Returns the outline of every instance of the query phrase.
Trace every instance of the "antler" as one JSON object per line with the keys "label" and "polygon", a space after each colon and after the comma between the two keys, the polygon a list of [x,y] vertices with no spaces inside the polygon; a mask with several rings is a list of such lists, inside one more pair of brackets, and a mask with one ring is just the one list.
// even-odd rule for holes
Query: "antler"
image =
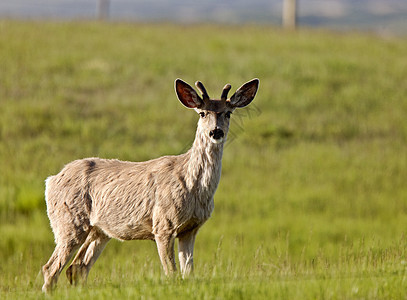
{"label": "antler", "polygon": [[221,96],[221,100],[226,101],[228,93],[231,88],[231,85],[230,84],[226,84],[223,89]]}
{"label": "antler", "polygon": [[202,94],[204,102],[205,101],[210,99],[210,98],[203,84],[201,83],[203,82],[197,81],[195,84],[198,89],[199,89]]}

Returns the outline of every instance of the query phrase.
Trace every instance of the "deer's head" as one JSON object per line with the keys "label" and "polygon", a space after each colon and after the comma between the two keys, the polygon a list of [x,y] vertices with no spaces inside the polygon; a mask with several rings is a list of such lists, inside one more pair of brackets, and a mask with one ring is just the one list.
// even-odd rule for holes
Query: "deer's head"
{"label": "deer's head", "polygon": [[228,99],[228,93],[231,88],[231,84],[226,84],[223,89],[220,99],[211,99],[202,83],[198,80],[195,84],[202,94],[202,99],[190,85],[180,79],[175,80],[175,88],[178,98],[182,104],[188,108],[193,108],[201,116],[198,125],[198,130],[202,130],[204,134],[212,143],[217,144],[223,143],[226,139],[231,115],[235,109],[247,106],[254,98],[258,89],[259,83],[259,79],[256,78],[244,84]]}

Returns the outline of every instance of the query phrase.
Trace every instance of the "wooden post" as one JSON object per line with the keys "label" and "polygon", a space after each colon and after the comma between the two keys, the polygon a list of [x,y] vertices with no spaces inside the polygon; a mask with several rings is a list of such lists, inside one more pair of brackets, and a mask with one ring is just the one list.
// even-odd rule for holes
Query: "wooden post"
{"label": "wooden post", "polygon": [[293,30],[296,28],[297,14],[297,0],[284,0],[283,7],[283,26],[284,28]]}
{"label": "wooden post", "polygon": [[110,4],[110,0],[99,0],[98,13],[98,17],[100,20],[104,20],[108,19],[109,13]]}

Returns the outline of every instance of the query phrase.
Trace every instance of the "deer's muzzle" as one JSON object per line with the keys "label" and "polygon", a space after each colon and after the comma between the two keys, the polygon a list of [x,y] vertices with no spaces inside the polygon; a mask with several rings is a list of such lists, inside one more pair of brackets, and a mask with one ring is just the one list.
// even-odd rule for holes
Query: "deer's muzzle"
{"label": "deer's muzzle", "polygon": [[210,137],[216,140],[222,139],[224,137],[224,133],[222,129],[218,128],[214,128],[216,129],[210,131],[209,133],[209,137]]}

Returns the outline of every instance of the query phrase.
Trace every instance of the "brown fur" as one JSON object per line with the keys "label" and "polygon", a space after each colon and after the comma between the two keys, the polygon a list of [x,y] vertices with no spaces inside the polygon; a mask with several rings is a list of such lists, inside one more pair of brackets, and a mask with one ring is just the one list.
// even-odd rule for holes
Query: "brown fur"
{"label": "brown fur", "polygon": [[[54,233],[56,246],[51,258],[43,267],[44,282],[43,291],[49,291],[56,283],[60,273],[75,251],[80,248],[66,272],[71,284],[86,280],[88,272],[110,239],[126,240],[145,239],[155,241],[165,273],[175,272],[174,239],[179,238],[179,257],[182,275],[187,275],[193,268],[193,247],[197,231],[210,216],[214,206],[213,197],[220,179],[223,146],[229,126],[229,120],[225,113],[233,111],[235,107],[250,103],[257,91],[258,83],[257,78],[238,89],[240,95],[238,101],[201,99],[191,87],[180,80],[176,81],[177,94],[181,102],[189,108],[195,108],[198,113],[204,112],[205,116],[200,118],[194,143],[189,152],[176,156],[166,156],[144,162],[132,162],[95,158],[76,160],[66,165],[57,175],[49,177],[46,181],[46,199],[48,216]],[[216,127],[225,133],[224,137],[217,139],[211,138],[208,132]]]}

